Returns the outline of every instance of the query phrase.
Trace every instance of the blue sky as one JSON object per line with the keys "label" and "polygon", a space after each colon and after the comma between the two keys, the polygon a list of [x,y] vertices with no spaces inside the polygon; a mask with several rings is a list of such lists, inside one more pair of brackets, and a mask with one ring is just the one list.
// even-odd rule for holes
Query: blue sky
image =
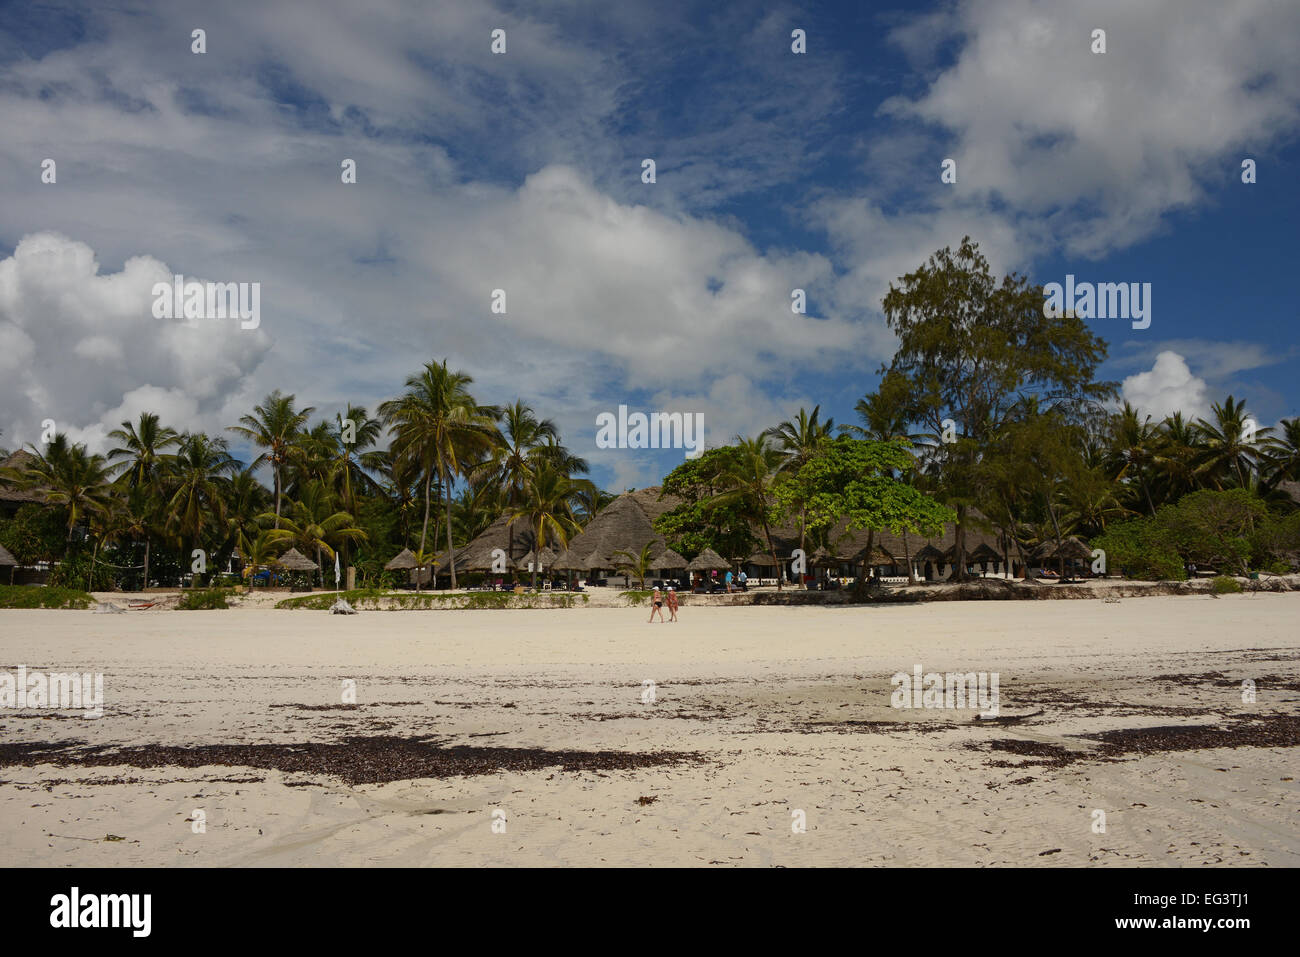
{"label": "blue sky", "polygon": [[[376,406],[425,360],[444,357],[474,375],[483,402],[530,401],[613,489],[654,483],[682,454],[595,448],[595,415],[619,407],[704,413],[710,445],[759,430],[814,404],[844,422],[893,350],[878,307],[888,282],[969,233],[1000,271],[1017,270],[1042,283],[1078,279],[1152,283],[1152,327],[1095,320],[1111,351],[1101,376],[1123,382],[1125,396],[1158,416],[1176,408],[1198,415],[1231,391],[1265,423],[1300,413],[1294,272],[1300,115],[1300,7],[1286,2],[1195,0],[837,4],[324,2],[310,7],[276,3],[0,4],[0,446],[36,441],[45,418],[97,448],[119,421],[152,409],[177,426],[220,430],[276,386],[331,414],[349,401]],[[262,319],[255,331],[215,319],[191,325],[152,318],[150,286],[178,272],[200,280],[261,282]],[[808,291],[809,316],[789,312],[793,287]],[[357,160],[357,184],[340,183],[342,159]],[[1241,159],[1258,162],[1258,183],[1241,183]],[[507,290],[507,316],[488,309],[495,288]],[[957,184],[940,182],[942,160],[957,160]],[[506,54],[490,53],[491,30],[506,30]],[[791,53],[791,30],[806,30],[807,54]],[[193,28],[206,30],[207,53],[191,53]],[[41,183],[43,159],[57,161],[57,182]],[[657,182],[641,182],[642,159],[656,160]],[[1091,52],[1093,29],[1106,29],[1106,53]]]}

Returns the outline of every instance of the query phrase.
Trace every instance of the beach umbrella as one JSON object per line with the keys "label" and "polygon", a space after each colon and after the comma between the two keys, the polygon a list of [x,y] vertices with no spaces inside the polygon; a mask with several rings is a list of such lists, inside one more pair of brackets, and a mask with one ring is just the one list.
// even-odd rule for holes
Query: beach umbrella
{"label": "beach umbrella", "polygon": [[[549,546],[544,546],[540,553],[540,563],[537,570],[541,572],[554,566],[556,555]],[[516,562],[516,568],[527,571],[531,564],[538,562],[535,552],[531,550]]]}
{"label": "beach umbrella", "polygon": [[652,559],[651,567],[655,569],[668,570],[684,569],[688,566],[686,559],[671,548],[666,548]]}
{"label": "beach umbrella", "polygon": [[336,588],[336,592],[338,590],[340,575],[340,562],[338,552],[336,549],[334,557],[334,575]]}
{"label": "beach umbrella", "polygon": [[587,571],[590,567],[589,562],[585,559],[575,556],[568,548],[557,556],[552,564],[555,569],[565,571]]}
{"label": "beach umbrella", "polygon": [[724,559],[715,551],[710,548],[705,548],[698,556],[686,565],[687,571],[695,571],[704,572],[716,570],[729,570],[732,564]]}
{"label": "beach umbrella", "polygon": [[1075,536],[1069,536],[1064,539],[1059,547],[1054,550],[1053,557],[1075,560],[1088,560],[1092,558],[1092,550]]}
{"label": "beach umbrella", "polygon": [[404,549],[384,566],[385,570],[411,570],[415,568],[417,563],[413,552],[408,548]]}
{"label": "beach umbrella", "polygon": [[319,569],[319,565],[299,552],[296,548],[292,548],[279,558],[278,562],[282,567],[292,571],[314,571]]}
{"label": "beach umbrella", "polygon": [[945,553],[932,544],[928,543],[912,556],[913,561],[922,563],[926,561],[937,562],[946,562],[947,558]]}

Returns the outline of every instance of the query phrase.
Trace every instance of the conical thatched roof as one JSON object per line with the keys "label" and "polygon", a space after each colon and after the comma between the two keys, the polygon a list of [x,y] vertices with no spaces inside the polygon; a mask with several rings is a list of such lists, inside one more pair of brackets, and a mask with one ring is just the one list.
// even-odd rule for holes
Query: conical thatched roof
{"label": "conical thatched roof", "polygon": [[986,562],[1001,561],[1003,557],[999,552],[986,542],[980,542],[975,548],[967,551],[967,560],[975,562]]}
{"label": "conical thatched roof", "polygon": [[710,548],[706,548],[686,566],[687,570],[694,571],[726,570],[731,567],[731,563],[724,559],[715,551]]}
{"label": "conical thatched roof", "polygon": [[1092,559],[1092,550],[1075,536],[1068,536],[1059,545],[1053,540],[1044,541],[1032,553],[1034,560],[1055,559]]}
{"label": "conical thatched roof", "polygon": [[854,555],[852,560],[856,563],[864,563],[873,567],[883,565],[889,565],[894,564],[895,558],[878,545],[873,545],[870,557],[868,560],[865,545],[861,552]]}
{"label": "conical thatched roof", "polygon": [[819,566],[837,564],[839,560],[834,557],[825,547],[818,547],[810,557],[809,561],[810,565]]}
{"label": "conical thatched roof", "polygon": [[512,559],[517,562],[519,557],[533,549],[534,536],[525,519],[511,520],[509,515],[502,515],[466,545],[450,550],[444,549],[434,556],[439,566],[440,574],[449,570],[450,562],[454,559],[457,571],[491,571],[495,563],[494,550],[499,549],[506,557],[507,568]]}
{"label": "conical thatched roof", "polygon": [[597,513],[583,531],[570,540],[568,548],[570,560],[581,559],[587,562],[587,568],[615,568],[622,559],[614,556],[620,551],[638,555],[647,544],[652,545],[652,553],[657,553],[664,544],[662,536],[654,527],[653,522],[665,512],[680,503],[680,499],[673,496],[660,497],[661,489],[657,486],[621,494]]}
{"label": "conical thatched roof", "polygon": [[417,561],[415,555],[409,548],[405,548],[384,566],[385,570],[409,570],[417,567]]}
{"label": "conical thatched roof", "polygon": [[684,557],[670,548],[666,548],[658,553],[652,561],[651,567],[655,569],[685,569],[688,563]]}
{"label": "conical thatched roof", "polygon": [[912,560],[923,562],[928,561],[937,562],[947,562],[945,552],[932,544],[928,542],[918,550],[912,552]]}
{"label": "conical thatched roof", "polygon": [[320,568],[316,562],[304,556],[295,548],[292,548],[278,559],[278,564],[282,567],[294,571],[311,571]]}
{"label": "conical thatched roof", "polygon": [[11,479],[8,473],[12,470],[14,476],[18,476],[37,462],[36,456],[25,450],[19,449],[0,461],[0,500],[19,505],[29,503],[41,503],[45,501],[44,487],[24,488],[18,478]]}
{"label": "conical thatched roof", "polygon": [[0,545],[0,566],[16,566],[19,564],[12,554],[2,545]]}
{"label": "conical thatched roof", "polygon": [[573,555],[570,549],[566,549],[558,555],[552,564],[553,569],[564,571],[587,571],[590,567],[586,561]]}
{"label": "conical thatched roof", "polygon": [[[543,546],[540,555],[540,566],[538,572],[553,567],[557,554],[548,546]],[[529,570],[530,563],[538,563],[534,553],[531,549],[528,553],[515,562],[515,567],[525,571]]]}

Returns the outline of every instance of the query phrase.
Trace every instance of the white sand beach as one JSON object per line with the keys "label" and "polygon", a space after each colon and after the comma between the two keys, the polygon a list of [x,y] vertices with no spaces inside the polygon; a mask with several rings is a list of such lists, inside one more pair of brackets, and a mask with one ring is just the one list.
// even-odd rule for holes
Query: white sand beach
{"label": "white sand beach", "polygon": [[[38,709],[0,713],[0,864],[7,866],[160,865],[277,866],[455,865],[802,866],[1300,865],[1300,803],[1295,729],[1300,707],[1300,593],[1078,601],[958,602],[892,607],[683,607],[679,623],[647,625],[645,608],[493,611],[367,612],[352,617],[257,607],[205,612],[0,611],[0,671],[103,672],[106,705],[99,720]],[[376,739],[365,753],[380,764],[419,737],[439,746],[583,752],[692,752],[692,759],[641,767],[547,766],[491,770],[499,750],[473,752],[490,773],[399,779],[332,749],[358,784],[329,773],[275,767],[289,748],[350,738]],[[972,710],[891,708],[891,674],[923,670],[998,673],[1003,717],[1027,716],[1016,724],[972,724]],[[270,759],[193,766],[116,764],[91,748],[224,746]],[[1080,735],[1165,726],[1210,727],[1181,736],[1089,738]],[[343,680],[356,681],[356,707],[341,703]],[[1241,680],[1256,681],[1257,701],[1243,704]],[[646,679],[654,681],[655,702],[642,702]],[[47,760],[22,745],[48,744]],[[207,822],[200,834],[191,823],[197,809]]]}

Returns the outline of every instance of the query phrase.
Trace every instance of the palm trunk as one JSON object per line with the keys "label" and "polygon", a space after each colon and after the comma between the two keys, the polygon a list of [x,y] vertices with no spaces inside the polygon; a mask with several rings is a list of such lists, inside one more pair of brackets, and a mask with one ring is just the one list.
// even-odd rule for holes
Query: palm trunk
{"label": "palm trunk", "polygon": [[429,516],[432,478],[432,471],[426,471],[424,516],[421,534],[419,551],[424,552],[425,548]]}
{"label": "palm trunk", "polygon": [[910,558],[910,545],[907,532],[905,530],[902,534],[902,538],[904,546],[905,560],[907,565],[908,581],[909,585],[915,585],[916,583],[914,568]]}
{"label": "palm trunk", "polygon": [[765,520],[763,526],[769,550],[770,556],[773,560],[778,572],[777,581],[778,591],[782,591],[781,572],[781,567],[777,560],[774,546],[768,525]]}
{"label": "palm trunk", "polygon": [[93,573],[100,541],[96,540],[92,552],[92,558],[88,575],[87,592],[93,591]]}
{"label": "palm trunk", "polygon": [[868,574],[865,576],[869,585],[873,579],[875,567],[873,564],[873,556],[875,531],[873,527],[869,530],[866,554],[864,562],[864,569]]}
{"label": "palm trunk", "polygon": [[144,558],[144,580],[142,590],[147,590],[149,586],[149,574],[150,552],[151,543],[150,539],[146,536],[146,550]]}
{"label": "palm trunk", "polygon": [[281,476],[279,464],[275,464],[274,469],[275,501],[275,517],[274,528],[278,530],[281,510]]}
{"label": "palm trunk", "polygon": [[[533,563],[531,587],[535,592],[537,589],[537,576],[540,563],[540,554],[542,546],[541,536],[542,534],[542,522],[539,521],[535,530],[534,543],[534,551],[535,559]],[[644,577],[641,584],[644,586]]]}
{"label": "palm trunk", "polygon": [[954,566],[950,580],[965,581],[966,531],[965,525],[966,517],[966,506],[962,505],[957,507],[957,521],[955,530],[954,553]]}
{"label": "palm trunk", "polygon": [[448,537],[448,553],[450,569],[450,586],[453,591],[457,588],[457,580],[452,538],[451,488],[445,474],[442,478],[445,489],[445,505],[446,529]]}

